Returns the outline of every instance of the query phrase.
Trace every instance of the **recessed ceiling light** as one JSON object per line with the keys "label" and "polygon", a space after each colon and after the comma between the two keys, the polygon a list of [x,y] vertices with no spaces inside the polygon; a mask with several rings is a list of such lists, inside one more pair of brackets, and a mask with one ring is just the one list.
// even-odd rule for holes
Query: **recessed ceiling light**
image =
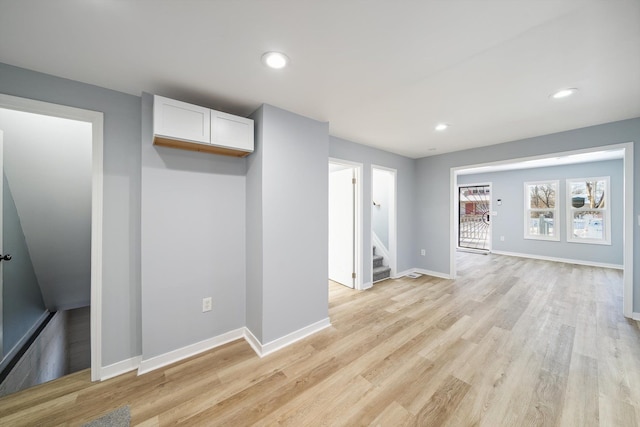
{"label": "recessed ceiling light", "polygon": [[568,97],[572,95],[579,90],[576,88],[566,88],[568,89],[563,89],[558,91],[551,95],[552,98],[556,99],[560,99]]}
{"label": "recessed ceiling light", "polygon": [[436,125],[435,128],[436,131],[442,131],[446,130],[449,126],[449,124],[445,123],[440,123]]}
{"label": "recessed ceiling light", "polygon": [[290,59],[285,54],[278,52],[267,52],[262,55],[262,62],[270,68],[279,69],[286,67]]}

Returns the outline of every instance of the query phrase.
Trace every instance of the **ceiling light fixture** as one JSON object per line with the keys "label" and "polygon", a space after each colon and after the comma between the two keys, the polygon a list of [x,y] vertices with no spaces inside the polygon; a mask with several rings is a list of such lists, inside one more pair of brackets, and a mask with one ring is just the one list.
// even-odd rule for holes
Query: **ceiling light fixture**
{"label": "ceiling light fixture", "polygon": [[281,69],[287,66],[289,62],[289,58],[285,54],[278,52],[267,52],[262,55],[262,62],[269,67],[275,69]]}
{"label": "ceiling light fixture", "polygon": [[442,131],[446,130],[449,126],[449,124],[444,123],[440,123],[436,125],[435,128],[436,131]]}
{"label": "ceiling light fixture", "polygon": [[568,88],[557,91],[550,96],[555,99],[560,99],[568,97],[572,95],[578,91],[578,89],[576,88]]}

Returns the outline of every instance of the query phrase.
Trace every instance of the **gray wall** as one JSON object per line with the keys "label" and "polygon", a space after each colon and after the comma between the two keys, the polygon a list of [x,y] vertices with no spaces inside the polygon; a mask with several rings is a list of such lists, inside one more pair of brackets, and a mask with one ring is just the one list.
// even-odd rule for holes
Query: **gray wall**
{"label": "gray wall", "polygon": [[[560,152],[630,142],[634,142],[634,212],[636,216],[640,211],[640,169],[640,147],[637,141],[640,141],[640,118],[637,118],[511,142],[474,149],[423,158],[417,161],[417,190],[415,194],[417,203],[415,223],[416,229],[416,252],[421,247],[427,248],[427,256],[417,258],[416,266],[422,268],[445,273],[449,272],[449,240],[451,197],[450,186],[450,168]],[[633,226],[634,256],[633,265],[640,265],[640,230],[634,216]],[[640,310],[640,267],[634,270],[634,311]]]}
{"label": "gray wall", "polygon": [[389,211],[391,200],[391,187],[393,183],[391,178],[391,174],[380,170],[373,170],[372,179],[372,193],[373,201],[379,205],[372,206],[372,228],[384,246],[389,250]]}
{"label": "gray wall", "polygon": [[104,112],[104,176],[103,247],[102,362],[105,366],[141,354],[140,309],[140,122],[140,98],[110,90],[15,67],[0,63],[0,93],[96,111]]}
{"label": "gray wall", "polygon": [[263,332],[262,324],[263,314],[263,194],[262,190],[263,160],[263,140],[264,106],[262,106],[250,116],[254,121],[255,144],[254,151],[247,159],[246,190],[246,249],[247,253],[246,310],[246,325],[256,338],[262,342]]}
{"label": "gray wall", "polygon": [[415,267],[416,258],[414,256],[414,195],[417,190],[415,178],[415,160],[395,154],[334,137],[330,137],[329,150],[329,157],[356,162],[363,164],[363,181],[362,185],[363,197],[363,245],[364,283],[372,281],[372,252],[367,248],[371,248],[371,234],[367,231],[372,229],[372,196],[371,165],[383,166],[397,170],[397,208],[396,212],[397,224],[397,268],[399,273]]}
{"label": "gray wall", "polygon": [[[152,140],[152,95],[143,94],[142,155],[141,267],[142,272],[142,355],[145,360],[221,334],[245,326],[245,181],[246,159],[154,146]],[[213,297],[213,311],[202,313],[203,297]]]}
{"label": "gray wall", "polygon": [[[328,138],[328,123],[323,123],[285,111],[269,105],[264,105],[253,117],[258,121],[257,157],[249,164],[248,177],[251,190],[251,206],[261,205],[262,215],[261,225],[252,230],[247,243],[249,247],[262,246],[261,256],[249,256],[248,270],[263,268],[261,277],[252,275],[247,287],[248,294],[256,292],[262,281],[262,331],[251,331],[264,344],[319,321],[328,318]],[[259,295],[247,295],[252,305],[257,303]],[[251,324],[256,323],[251,313]]]}
{"label": "gray wall", "polygon": [[[508,171],[470,175],[462,175],[458,177],[458,184],[492,183],[491,210],[497,212],[497,216],[492,216],[492,250],[585,261],[623,265],[623,160],[610,160],[608,161]],[[578,178],[601,177],[610,176],[611,245],[599,245],[567,242],[566,211],[566,179]],[[559,180],[558,202],[559,216],[556,220],[560,225],[560,241],[549,241],[524,239],[523,223],[524,219],[524,181]],[[502,199],[502,206],[496,205],[496,199]],[[500,242],[500,236],[504,236],[505,240]]]}
{"label": "gray wall", "polygon": [[3,210],[2,214],[3,228],[2,238],[3,248],[12,248],[4,251],[12,255],[12,260],[8,262],[2,261],[3,286],[2,291],[3,316],[1,325],[3,329],[3,351],[0,355],[0,359],[9,352],[36,323],[46,310],[27,246],[22,228],[6,176],[3,175]]}

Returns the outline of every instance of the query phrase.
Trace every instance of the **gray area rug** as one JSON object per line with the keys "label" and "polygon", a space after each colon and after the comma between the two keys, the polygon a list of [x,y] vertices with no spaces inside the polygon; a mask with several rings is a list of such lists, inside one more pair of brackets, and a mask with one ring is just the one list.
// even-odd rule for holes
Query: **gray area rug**
{"label": "gray area rug", "polygon": [[130,427],[130,409],[128,405],[117,409],[97,419],[83,425],[83,427]]}

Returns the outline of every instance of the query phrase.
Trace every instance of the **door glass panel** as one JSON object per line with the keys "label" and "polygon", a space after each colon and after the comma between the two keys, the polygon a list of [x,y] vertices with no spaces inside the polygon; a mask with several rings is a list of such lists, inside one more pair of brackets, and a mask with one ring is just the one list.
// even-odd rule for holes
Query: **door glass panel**
{"label": "door glass panel", "polygon": [[490,187],[488,186],[467,186],[459,188],[459,238],[458,247],[472,249],[489,250],[490,234]]}

